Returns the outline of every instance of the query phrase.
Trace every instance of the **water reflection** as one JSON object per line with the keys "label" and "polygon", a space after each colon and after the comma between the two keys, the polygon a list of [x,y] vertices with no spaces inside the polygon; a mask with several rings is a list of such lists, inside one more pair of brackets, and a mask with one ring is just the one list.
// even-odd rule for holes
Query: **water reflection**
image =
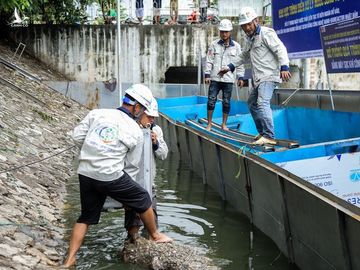
{"label": "water reflection", "polygon": [[[159,221],[159,229],[166,233],[180,244],[189,245],[196,248],[202,253],[211,258],[224,270],[274,269],[278,270],[291,269],[298,269],[288,264],[287,260],[271,240],[255,228],[250,225],[248,218],[238,213],[230,206],[223,202],[216,192],[202,184],[202,179],[196,175],[185,165],[181,163],[176,155],[170,155],[167,160],[158,163],[158,172],[156,178]],[[144,269],[136,266],[123,264],[117,257],[118,252],[122,247],[122,243],[126,236],[123,226],[123,211],[114,211],[116,212],[103,213],[99,225],[91,226],[89,232],[79,253],[77,269],[113,269],[136,270]],[[72,225],[79,213],[79,203],[78,184],[75,178],[68,188],[69,195],[68,199],[71,206],[66,213],[66,217],[69,223],[68,228],[70,234]]]}

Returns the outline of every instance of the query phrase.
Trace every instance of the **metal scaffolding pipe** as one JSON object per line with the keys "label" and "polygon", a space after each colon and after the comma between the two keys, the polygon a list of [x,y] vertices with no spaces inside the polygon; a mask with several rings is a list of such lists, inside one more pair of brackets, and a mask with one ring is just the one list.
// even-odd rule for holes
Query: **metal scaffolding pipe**
{"label": "metal scaffolding pipe", "polygon": [[118,97],[119,103],[121,106],[122,102],[122,95],[121,76],[121,65],[120,61],[121,49],[121,31],[120,12],[120,0],[117,0],[117,23],[116,21],[117,27],[117,75],[118,93],[119,96]]}

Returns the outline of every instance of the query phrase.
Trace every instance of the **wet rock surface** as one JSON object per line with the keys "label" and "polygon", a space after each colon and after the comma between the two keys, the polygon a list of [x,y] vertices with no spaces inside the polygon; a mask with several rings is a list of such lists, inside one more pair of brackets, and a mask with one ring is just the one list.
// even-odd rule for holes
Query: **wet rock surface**
{"label": "wet rock surface", "polygon": [[[33,81],[23,76],[17,71],[0,64],[0,78],[7,80],[19,88],[17,90],[5,84],[0,82],[0,269],[49,269],[61,263],[68,243],[63,243],[64,232],[62,214],[66,192],[65,184],[74,173],[73,166],[74,149],[72,140],[68,132],[87,114],[87,109],[54,91],[40,82]],[[48,80],[58,80],[63,79],[30,58],[25,56],[16,64],[41,79]],[[13,53],[6,45],[0,43],[0,57],[6,60],[10,60]]]}
{"label": "wet rock surface", "polygon": [[120,252],[120,256],[124,262],[141,265],[149,269],[160,270],[220,270],[210,259],[206,257],[198,250],[192,247],[180,245],[175,243],[157,243],[148,240],[142,237],[135,237],[135,239],[127,240],[125,241],[123,250]]}

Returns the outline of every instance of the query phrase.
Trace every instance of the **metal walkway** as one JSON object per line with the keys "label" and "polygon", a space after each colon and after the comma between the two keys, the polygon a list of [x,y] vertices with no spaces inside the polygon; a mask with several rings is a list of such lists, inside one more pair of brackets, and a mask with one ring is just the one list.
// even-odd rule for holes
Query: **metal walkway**
{"label": "metal walkway", "polygon": [[[235,139],[236,138],[243,140],[250,144],[254,142],[255,140],[255,136],[245,133],[234,130],[228,129],[230,130],[223,130],[220,125],[216,123],[212,123],[212,125],[216,131],[217,132],[221,131],[221,132],[226,134]],[[298,142],[296,141],[281,139],[275,139],[276,143],[276,146],[279,146],[288,148],[293,149],[291,148],[296,148],[300,146]],[[204,118],[199,118],[199,123],[207,125],[208,121]]]}

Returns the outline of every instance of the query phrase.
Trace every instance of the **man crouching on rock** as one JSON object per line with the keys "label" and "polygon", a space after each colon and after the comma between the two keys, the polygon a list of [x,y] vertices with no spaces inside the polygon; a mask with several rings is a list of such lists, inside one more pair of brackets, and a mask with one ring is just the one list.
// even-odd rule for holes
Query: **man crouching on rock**
{"label": "man crouching on rock", "polygon": [[139,170],[138,164],[141,159],[143,146],[143,133],[135,120],[143,114],[145,110],[150,108],[153,97],[150,89],[140,84],[135,84],[126,90],[122,106],[117,109],[96,109],[91,111],[74,130],[73,135],[75,142],[81,145],[78,170],[80,186],[81,214],[73,228],[69,246],[68,254],[63,267],[69,267],[76,264],[76,254],[80,247],[88,230],[88,226],[99,222],[101,211],[106,198],[108,196],[135,210],[140,216],[152,240],[158,243],[169,242],[173,240],[157,230],[153,210],[151,206],[152,202],[148,192],[134,181]]}

